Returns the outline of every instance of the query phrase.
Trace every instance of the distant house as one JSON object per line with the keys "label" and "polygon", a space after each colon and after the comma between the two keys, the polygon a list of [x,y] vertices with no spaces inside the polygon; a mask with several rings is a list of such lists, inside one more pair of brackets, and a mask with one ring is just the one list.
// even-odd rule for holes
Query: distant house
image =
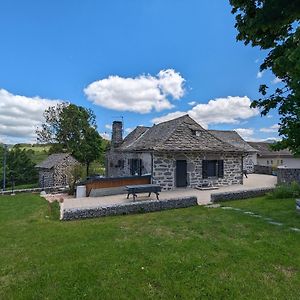
{"label": "distant house", "polygon": [[245,152],[245,154],[243,158],[243,169],[248,171],[246,172],[250,173],[254,173],[254,167],[257,163],[257,156],[258,150],[255,149],[240,136],[236,131],[214,130],[209,130],[209,132],[216,136],[218,138],[225,142],[226,142]]}
{"label": "distant house", "polygon": [[242,169],[243,171],[243,158],[247,153],[243,148],[235,146],[229,143],[224,141],[211,132],[203,128],[195,121],[187,115],[149,127],[139,126],[123,139],[122,134],[122,122],[114,121],[113,125],[111,147],[106,154],[106,176],[111,177],[150,174],[152,177],[152,182],[161,186],[165,189],[172,189],[176,187],[194,187],[205,184],[222,185],[241,184],[243,181]]}
{"label": "distant house", "polygon": [[281,166],[289,168],[300,168],[300,159],[299,157],[295,157],[288,149],[277,151],[272,150],[270,147],[271,144],[266,142],[248,142],[250,146],[251,146],[257,150],[257,165],[268,166],[276,167]]}
{"label": "distant house", "polygon": [[39,186],[42,187],[63,186],[67,185],[70,174],[70,169],[80,163],[69,154],[65,153],[59,153],[57,154],[52,154],[46,159],[40,163],[36,165],[39,175]]}

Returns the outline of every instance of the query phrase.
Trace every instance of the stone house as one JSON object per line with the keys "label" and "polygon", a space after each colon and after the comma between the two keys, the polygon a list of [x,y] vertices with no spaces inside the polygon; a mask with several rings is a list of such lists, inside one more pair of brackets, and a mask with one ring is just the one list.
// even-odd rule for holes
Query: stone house
{"label": "stone house", "polygon": [[69,154],[65,153],[59,153],[57,154],[53,154],[49,156],[42,162],[36,165],[39,175],[39,187],[65,186],[68,184],[71,168],[80,163]]}
{"label": "stone house", "polygon": [[287,149],[276,151],[272,150],[270,147],[271,144],[267,142],[248,142],[250,146],[256,149],[257,151],[257,165],[263,166],[267,166],[275,168],[277,167],[294,168],[300,168],[300,157],[295,157],[292,153],[292,152]]}
{"label": "stone house", "polygon": [[236,131],[224,130],[209,130],[209,132],[216,136],[218,138],[225,142],[226,142],[237,148],[241,149],[244,153],[243,162],[243,170],[245,170],[249,173],[253,173],[254,171],[254,167],[257,163],[257,156],[258,150],[253,148],[253,147],[242,138]]}
{"label": "stone house", "polygon": [[149,127],[138,126],[129,134],[123,140],[122,133],[122,122],[114,121],[113,125],[111,147],[106,154],[106,173],[107,177],[128,176],[150,174],[152,178],[152,183],[161,185],[165,191],[177,187],[194,187],[208,184],[217,185],[243,184],[243,158],[245,154],[245,150],[232,145],[220,139],[210,132],[202,127],[195,121],[187,115],[181,117]]}

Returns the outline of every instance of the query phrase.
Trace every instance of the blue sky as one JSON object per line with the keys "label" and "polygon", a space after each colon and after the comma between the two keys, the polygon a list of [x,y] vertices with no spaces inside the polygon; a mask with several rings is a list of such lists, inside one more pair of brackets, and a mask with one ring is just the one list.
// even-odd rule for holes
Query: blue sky
{"label": "blue sky", "polygon": [[187,112],[204,126],[213,129],[236,129],[246,138],[253,140],[277,137],[276,128],[278,116],[274,110],[269,117],[262,117],[256,112],[246,108],[247,102],[258,97],[258,87],[261,82],[275,87],[274,75],[266,73],[258,76],[259,64],[266,54],[257,48],[246,47],[240,42],[236,42],[236,31],[234,27],[234,17],[230,12],[231,8],[228,1],[170,0],[113,0],[109,1],[95,0],[8,1],[0,0],[0,141],[9,142],[34,141],[34,129],[41,121],[41,113],[47,105],[56,104],[55,100],[69,101],[76,104],[91,108],[97,116],[98,128],[101,133],[110,133],[109,125],[119,116],[123,116],[126,132],[138,125],[150,126],[154,123]]}

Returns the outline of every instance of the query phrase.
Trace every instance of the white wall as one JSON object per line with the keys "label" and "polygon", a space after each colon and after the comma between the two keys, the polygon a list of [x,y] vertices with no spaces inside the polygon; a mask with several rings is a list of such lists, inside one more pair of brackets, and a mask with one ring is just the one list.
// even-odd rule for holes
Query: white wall
{"label": "white wall", "polygon": [[300,168],[300,158],[279,158],[275,156],[273,157],[267,158],[263,158],[257,157],[257,163],[258,165],[269,166],[273,166],[275,167],[280,166],[284,166],[290,168]]}

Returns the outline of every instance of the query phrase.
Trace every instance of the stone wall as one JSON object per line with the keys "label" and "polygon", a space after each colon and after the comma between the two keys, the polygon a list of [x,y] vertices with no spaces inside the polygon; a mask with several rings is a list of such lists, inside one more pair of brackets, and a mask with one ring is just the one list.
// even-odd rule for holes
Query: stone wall
{"label": "stone wall", "polygon": [[[243,183],[242,168],[242,156],[235,154],[220,154],[216,153],[214,154],[192,153],[155,153],[153,156],[153,171],[152,182],[163,187],[163,190],[169,190],[176,187],[176,160],[187,160],[187,177],[188,187],[195,187],[202,184],[211,183],[214,185],[222,185],[241,184]],[[211,160],[224,160],[224,178],[211,177],[206,179],[202,178],[202,159]]]}
{"label": "stone wall", "polygon": [[212,193],[211,196],[211,201],[214,202],[228,201],[233,200],[237,200],[251,198],[262,196],[274,190],[274,188],[259,188],[257,189],[244,190],[218,193]]}
{"label": "stone wall", "polygon": [[270,166],[255,165],[254,168],[254,173],[259,174],[273,175],[272,174],[272,167]]}
{"label": "stone wall", "polygon": [[129,159],[142,159],[142,175],[151,174],[152,170],[152,159],[150,153],[136,153],[124,152],[115,150],[115,151],[111,150],[106,153],[106,177],[117,177],[130,176],[130,166]]}
{"label": "stone wall", "polygon": [[75,209],[63,210],[63,205],[61,208],[61,220],[72,220],[90,218],[109,216],[116,215],[125,215],[130,214],[151,212],[171,209],[180,208],[184,208],[197,205],[197,197],[186,197],[184,198],[165,200],[154,200],[140,201],[121,204],[111,205],[112,206],[84,209]]}
{"label": "stone wall", "polygon": [[54,170],[52,169],[39,169],[39,185],[41,188],[44,187],[50,187],[54,186]]}
{"label": "stone wall", "polygon": [[67,156],[62,162],[50,169],[39,169],[39,186],[42,187],[62,186],[66,186],[71,178],[70,179],[72,167],[73,168],[76,164],[79,164],[79,162],[71,156]]}
{"label": "stone wall", "polygon": [[277,171],[277,183],[279,184],[288,183],[288,184],[293,182],[294,181],[298,182],[300,185],[300,168],[278,168]]}
{"label": "stone wall", "polygon": [[254,171],[254,166],[256,163],[256,155],[258,154],[254,153],[256,154],[250,154],[246,155],[243,159],[243,170],[247,170],[248,173],[253,173]]}

